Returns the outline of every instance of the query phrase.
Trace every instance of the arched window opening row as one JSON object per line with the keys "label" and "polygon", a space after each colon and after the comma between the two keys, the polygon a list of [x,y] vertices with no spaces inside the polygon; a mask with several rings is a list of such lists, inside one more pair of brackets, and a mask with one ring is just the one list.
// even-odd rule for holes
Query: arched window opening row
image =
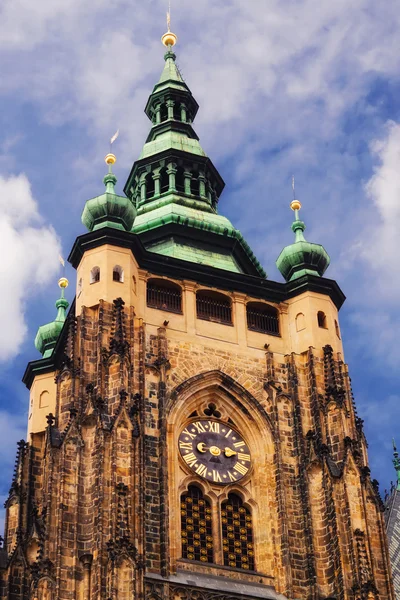
{"label": "arched window opening row", "polygon": [[[232,314],[232,303],[229,297],[217,292],[206,290],[199,290],[196,294],[196,313],[198,319],[205,320],[227,325],[233,325]],[[150,279],[147,283],[147,304],[149,307],[182,314],[182,290],[177,284],[164,280]],[[250,302],[246,305],[247,319],[248,330],[280,336],[279,322],[279,318],[277,309],[269,305],[256,302]]]}
{"label": "arched window opening row", "polygon": [[[124,271],[122,267],[118,265],[113,267],[112,278],[114,282],[118,282],[123,283],[124,281]],[[90,276],[90,282],[91,284],[99,282],[101,278],[101,272],[100,267],[96,266],[91,269]],[[81,278],[78,285],[79,291],[82,291],[83,283]]]}
{"label": "arched window opening row", "polygon": [[178,166],[174,163],[171,163],[163,167],[157,167],[147,173],[142,175],[138,183],[134,194],[137,207],[146,201],[160,196],[167,192],[183,194],[189,196],[194,196],[208,203],[214,208],[218,201],[217,194],[213,185],[204,172],[195,168]]}
{"label": "arched window opening row", "polygon": [[174,100],[170,98],[155,105],[152,111],[151,118],[153,125],[157,125],[171,119],[185,123],[191,123],[193,119],[190,111],[184,102],[178,100]]}
{"label": "arched window opening row", "polygon": [[255,571],[253,528],[251,511],[244,504],[241,498],[236,494],[230,493],[227,500],[222,503],[219,511],[218,526],[218,531],[213,531],[211,502],[206,498],[198,487],[192,485],[181,497],[181,531],[182,557],[188,560],[218,564],[215,548],[215,540],[220,539],[222,550],[222,561],[225,566]]}

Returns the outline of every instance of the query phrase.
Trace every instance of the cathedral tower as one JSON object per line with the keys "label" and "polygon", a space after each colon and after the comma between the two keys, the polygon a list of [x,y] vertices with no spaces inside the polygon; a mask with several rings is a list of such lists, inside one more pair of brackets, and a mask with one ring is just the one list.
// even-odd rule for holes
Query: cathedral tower
{"label": "cathedral tower", "polygon": [[35,344],[43,357],[28,364],[23,380],[30,392],[27,442],[20,441],[6,510],[5,545],[0,551],[1,598],[9,600],[129,600],[225,600],[229,598],[394,599],[378,483],[371,481],[362,422],[355,410],[348,371],[344,360],[338,312],[345,298],[336,282],[324,277],[330,258],[322,246],[305,241],[300,201],[293,200],[295,242],[283,250],[276,262],[286,282],[270,281],[240,232],[217,209],[224,186],[221,176],[201,146],[193,125],[199,107],[176,64],[174,50],[176,38],[170,31],[163,38],[166,48],[164,69],[144,108],[152,126],[139,159],[134,163],[121,196],[115,194],[114,154],[106,156],[105,193],[86,202],[81,220],[89,231],[77,238],[68,259],[76,270],[76,296],[66,317],[65,280],[60,281],[62,292],[55,321],[39,329]]}

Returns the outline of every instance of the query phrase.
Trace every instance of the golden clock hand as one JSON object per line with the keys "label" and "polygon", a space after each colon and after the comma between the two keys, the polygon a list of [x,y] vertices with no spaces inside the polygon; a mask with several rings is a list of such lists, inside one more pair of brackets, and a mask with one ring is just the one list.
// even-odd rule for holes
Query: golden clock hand
{"label": "golden clock hand", "polygon": [[230,457],[236,455],[237,453],[237,452],[233,450],[228,447],[226,447],[224,452],[226,457]]}
{"label": "golden clock hand", "polygon": [[197,444],[197,450],[202,453],[205,453],[208,449],[205,445],[205,443],[203,442],[201,442]]}

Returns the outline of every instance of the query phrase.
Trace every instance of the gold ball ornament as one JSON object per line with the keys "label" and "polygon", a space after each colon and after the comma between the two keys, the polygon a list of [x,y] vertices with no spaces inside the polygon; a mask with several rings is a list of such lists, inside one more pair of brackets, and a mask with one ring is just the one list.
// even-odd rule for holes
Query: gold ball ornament
{"label": "gold ball ornament", "polygon": [[58,282],[59,287],[63,289],[66,289],[64,288],[68,287],[69,283],[68,279],[64,277],[61,277]]}
{"label": "gold ball ornament", "polygon": [[290,205],[290,207],[293,211],[300,210],[302,206],[299,200],[293,200]]}
{"label": "gold ball ornament", "polygon": [[107,165],[111,165],[115,164],[116,160],[116,156],[114,154],[110,153],[105,156],[105,162]]}
{"label": "gold ball ornament", "polygon": [[178,38],[175,34],[169,31],[162,36],[161,40],[164,45],[164,46],[168,47],[173,46],[177,43]]}

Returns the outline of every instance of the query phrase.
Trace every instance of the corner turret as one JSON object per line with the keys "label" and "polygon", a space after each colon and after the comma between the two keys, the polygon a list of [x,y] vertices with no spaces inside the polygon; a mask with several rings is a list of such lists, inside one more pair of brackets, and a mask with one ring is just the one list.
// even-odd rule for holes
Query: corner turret
{"label": "corner turret", "polygon": [[305,223],[299,219],[299,211],[301,208],[301,204],[298,200],[294,199],[290,205],[295,214],[295,219],[291,226],[292,230],[295,234],[295,243],[285,247],[280,254],[276,262],[277,267],[287,282],[292,281],[306,274],[322,277],[330,263],[330,257],[322,245],[307,242],[304,237]]}
{"label": "corner turret", "polygon": [[83,224],[91,231],[106,227],[110,227],[130,232],[136,215],[136,210],[131,201],[124,196],[120,196],[115,193],[115,186],[117,179],[112,170],[112,165],[116,163],[116,158],[114,154],[110,153],[105,157],[105,161],[108,166],[108,172],[103,180],[106,188],[105,193],[87,201],[84,208],[81,219]]}
{"label": "corner turret", "polygon": [[61,297],[56,301],[55,305],[58,311],[55,320],[43,326],[39,327],[35,340],[35,346],[40,353],[42,354],[43,358],[47,358],[51,356],[62,328],[66,319],[66,309],[68,308],[69,304],[64,295],[64,290],[68,285],[68,281],[64,276],[59,280],[58,284],[61,289]]}

